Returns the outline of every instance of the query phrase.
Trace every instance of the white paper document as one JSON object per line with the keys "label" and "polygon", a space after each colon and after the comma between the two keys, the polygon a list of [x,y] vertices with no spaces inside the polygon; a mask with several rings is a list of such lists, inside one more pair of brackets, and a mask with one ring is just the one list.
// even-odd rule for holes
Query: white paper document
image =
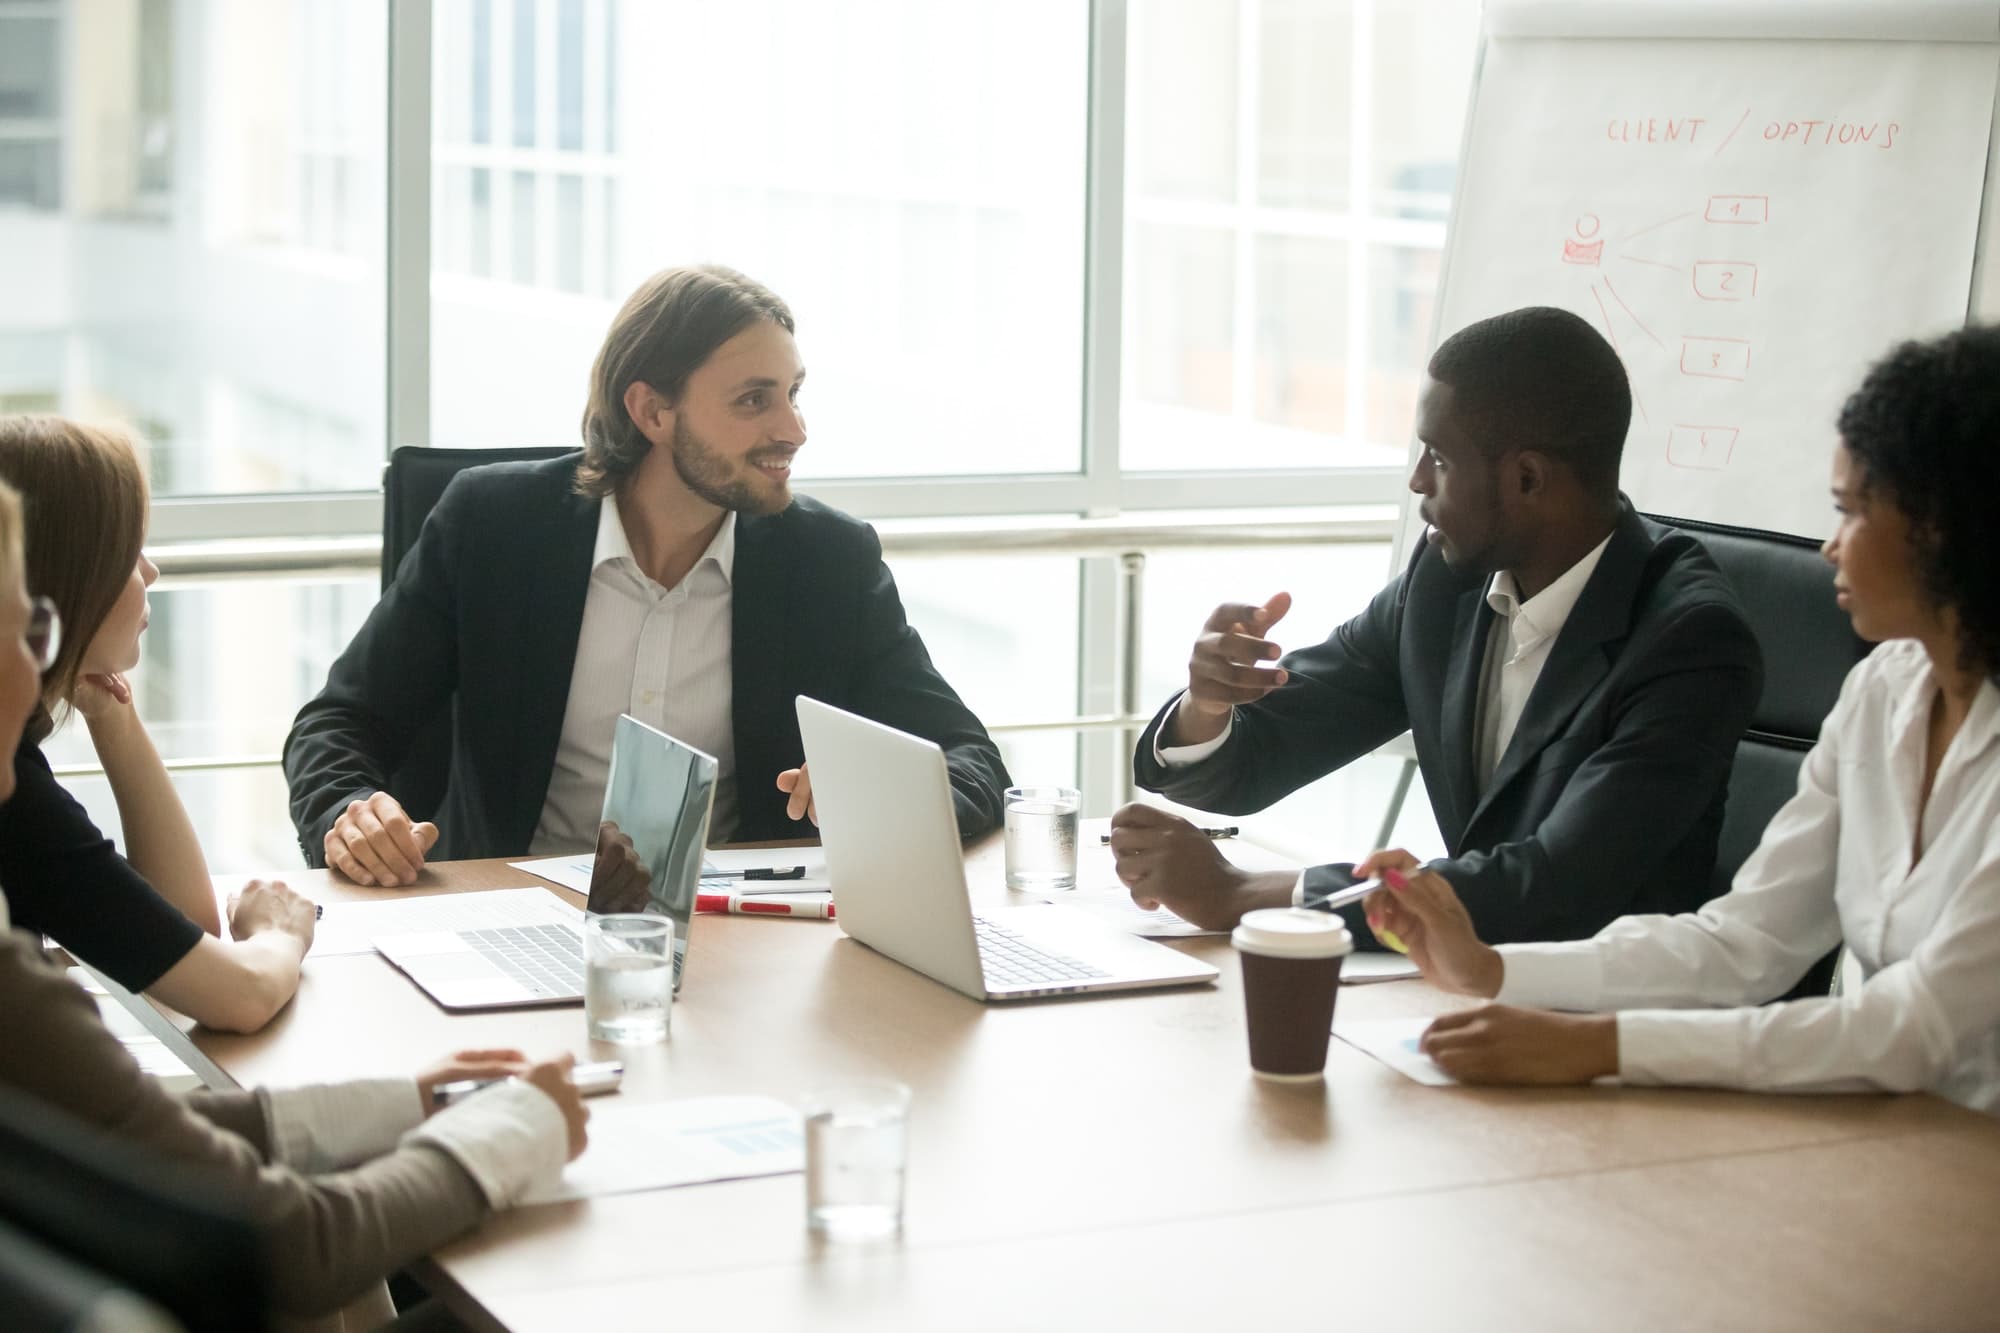
{"label": "white paper document", "polygon": [[1046,901],[1085,913],[1128,933],[1149,938],[1164,938],[1227,934],[1223,931],[1205,930],[1163,907],[1149,911],[1139,908],[1124,887],[1103,887],[1041,894]]}
{"label": "white paper document", "polygon": [[118,1000],[109,995],[85,969],[72,966],[67,974],[94,997],[106,1029],[118,1039],[142,1070],[157,1079],[167,1090],[176,1092],[202,1087],[202,1080],[181,1058]]}
{"label": "white paper document", "polygon": [[550,881],[581,894],[588,895],[595,855],[586,854],[558,856],[508,863],[511,867]]}
{"label": "white paper document", "polygon": [[1458,1083],[1418,1048],[1420,1040],[1432,1020],[1429,1016],[1409,1019],[1377,1020],[1338,1023],[1334,1031],[1335,1036],[1417,1082],[1435,1086],[1452,1086]]}
{"label": "white paper document", "polygon": [[[823,848],[813,847],[761,849],[709,849],[705,854],[701,886],[708,891],[731,891],[750,894],[831,891]],[[513,867],[586,895],[590,888],[594,856],[586,853],[508,863]],[[804,877],[779,880],[745,879],[744,870],[804,867]]]}
{"label": "white paper document", "polygon": [[373,939],[383,936],[454,931],[464,929],[581,920],[575,909],[538,886],[457,894],[424,895],[365,902],[341,902],[325,904],[308,956],[313,958],[373,953]]}
{"label": "white paper document", "polygon": [[552,1186],[531,1191],[523,1203],[548,1203],[734,1179],[800,1172],[804,1169],[803,1123],[798,1112],[779,1100],[761,1096],[718,1096],[667,1102],[595,1107],[588,1124],[589,1145]]}

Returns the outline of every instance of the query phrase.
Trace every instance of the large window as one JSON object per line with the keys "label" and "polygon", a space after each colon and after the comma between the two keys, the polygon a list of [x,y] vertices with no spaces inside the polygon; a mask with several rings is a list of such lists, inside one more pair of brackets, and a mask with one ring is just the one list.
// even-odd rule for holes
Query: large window
{"label": "large window", "polygon": [[1135,0],[1130,13],[1122,459],[1132,469],[1398,467],[1404,459],[1469,82],[1478,12],[1476,0]]}
{"label": "large window", "polygon": [[[617,306],[645,275],[676,263],[723,261],[768,283],[793,305],[809,370],[802,488],[872,520],[1036,525],[1197,507],[1367,513],[1383,540],[1342,548],[1156,554],[1146,569],[1137,703],[1148,709],[1178,684],[1190,637],[1210,604],[1293,586],[1292,641],[1321,636],[1380,585],[1425,348],[1475,47],[1476,0],[69,0],[0,0],[0,410],[123,418],[149,442],[157,542],[247,538],[274,552],[374,531],[380,466],[392,444],[572,445],[591,359]],[[160,592],[141,697],[222,868],[258,866],[291,851],[274,755],[287,723],[373,600],[372,581],[346,569]],[[912,619],[974,710],[1000,726],[1096,716],[1094,728],[1007,731],[1003,746],[1020,776],[1084,782],[1095,814],[1114,800],[1125,761],[1113,716],[1127,701],[1118,561],[1101,552],[1010,555],[999,542],[987,556],[892,557]],[[1287,839],[1353,844],[1326,811],[1358,826],[1397,768],[1381,759],[1278,812]],[[72,729],[55,743],[59,763],[88,765],[88,740]]]}
{"label": "large window", "polygon": [[432,440],[472,445],[574,443],[590,360],[617,305],[646,274],[679,263],[723,261],[769,284],[792,305],[811,379],[801,478],[1074,472],[1080,469],[1088,20],[1072,0],[972,4],[906,0],[853,4],[810,0],[446,0],[435,9]]}
{"label": "large window", "polygon": [[[0,405],[130,421],[148,440],[154,491],[163,496],[346,489],[369,486],[384,453],[384,0],[143,0],[71,3],[0,6],[0,145],[26,143],[36,158],[0,154],[0,348]],[[15,140],[8,118],[62,106],[48,139]]]}

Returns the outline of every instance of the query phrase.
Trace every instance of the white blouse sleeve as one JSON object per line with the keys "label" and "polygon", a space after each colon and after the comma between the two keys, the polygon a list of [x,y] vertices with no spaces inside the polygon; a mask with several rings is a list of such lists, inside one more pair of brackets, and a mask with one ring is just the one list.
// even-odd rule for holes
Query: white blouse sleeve
{"label": "white blouse sleeve", "polygon": [[1949,1090],[1954,1077],[2000,1024],[2000,836],[1990,836],[1983,859],[1909,957],[1882,968],[1855,992],[1770,1006],[1705,1013],[1629,1012],[1619,1014],[1621,1076],[1630,1083],[1669,1083],[1786,1091]]}

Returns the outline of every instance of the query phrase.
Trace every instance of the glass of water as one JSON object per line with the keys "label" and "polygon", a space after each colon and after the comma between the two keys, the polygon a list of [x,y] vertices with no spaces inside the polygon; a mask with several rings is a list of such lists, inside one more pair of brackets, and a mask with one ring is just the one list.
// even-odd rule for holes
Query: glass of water
{"label": "glass of water", "polygon": [[668,1037],[673,986],[674,922],[666,916],[650,913],[594,915],[586,918],[584,933],[586,974],[585,993],[588,1033],[592,1039],[630,1045],[662,1042]]}
{"label": "glass of water", "polygon": [[806,1176],[808,1229],[833,1241],[861,1241],[893,1236],[901,1231],[907,1149],[907,1123],[911,1092],[905,1085],[891,1080],[870,1080],[835,1086],[806,1097],[803,1109],[806,1140]]}
{"label": "glass of water", "polygon": [[1080,793],[1075,788],[1052,786],[1007,788],[1004,800],[1005,875],[1007,888],[1027,891],[1070,890],[1076,885]]}

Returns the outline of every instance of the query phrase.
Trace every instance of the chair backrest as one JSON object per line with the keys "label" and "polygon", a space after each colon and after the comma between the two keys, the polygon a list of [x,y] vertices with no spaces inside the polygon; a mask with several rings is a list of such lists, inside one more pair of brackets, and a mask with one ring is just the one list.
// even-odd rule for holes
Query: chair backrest
{"label": "chair backrest", "polygon": [[0,1222],[0,1310],[5,1310],[8,1333],[110,1333],[182,1333],[184,1326],[154,1304],[111,1279],[38,1242],[25,1233]]}
{"label": "chair backrest", "polygon": [[[41,1311],[41,1317],[56,1321],[63,1312],[142,1310],[136,1302],[102,1304],[118,1292],[132,1292],[190,1329],[229,1331],[266,1327],[269,1284],[260,1236],[247,1214],[219,1197],[184,1167],[147,1161],[132,1146],[95,1130],[36,1098],[0,1087],[0,1285],[0,1309]],[[36,1255],[47,1250],[60,1258],[63,1268],[31,1268]],[[7,1328],[21,1327],[10,1313]]]}
{"label": "chair backrest", "polygon": [[[1658,515],[1646,515],[1654,521],[1686,532],[1702,542],[1737,593],[1760,645],[1764,668],[1764,689],[1733,763],[1712,888],[1714,894],[1726,892],[1737,871],[1755,848],[1772,816],[1795,792],[1800,767],[1851,668],[1870,651],[1835,601],[1832,569],[1819,554],[1819,544],[1809,538]],[[1814,968],[1795,993],[1825,993],[1832,973],[1832,956]]]}
{"label": "chair backrest", "polygon": [[[463,469],[499,462],[545,460],[572,451],[568,448],[548,447],[469,449],[404,446],[393,450],[384,471],[384,490],[381,585],[384,590],[394,581],[403,559],[416,542],[423,524],[453,478]],[[413,820],[431,820],[442,805],[448,781],[456,698],[449,709],[418,732],[398,769],[391,776],[389,789]]]}

